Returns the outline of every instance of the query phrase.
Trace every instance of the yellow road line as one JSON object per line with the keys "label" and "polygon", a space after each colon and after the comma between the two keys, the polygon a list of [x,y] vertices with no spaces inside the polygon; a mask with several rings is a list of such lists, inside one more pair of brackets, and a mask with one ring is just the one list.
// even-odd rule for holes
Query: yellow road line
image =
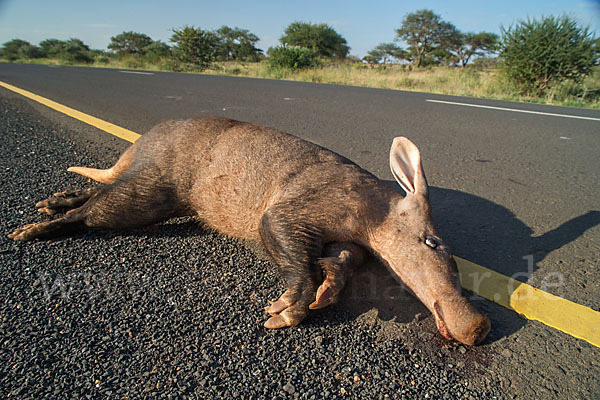
{"label": "yellow road line", "polygon": [[0,81],[0,86],[29,98],[35,101],[83,122],[130,142],[134,142],[142,135],[102,120],[61,104],[48,99],[25,90],[16,87],[7,83]]}
{"label": "yellow road line", "polygon": [[536,320],[577,338],[582,339],[600,348],[600,313],[589,308],[551,294],[469,261],[455,256],[461,277],[461,283],[464,288],[472,291],[483,297],[507,308],[513,310],[531,320]]}
{"label": "yellow road line", "polygon": [[[459,257],[455,257],[461,277],[461,284],[466,289],[472,291],[485,298],[523,315],[529,319],[541,322],[577,338],[585,340],[595,346],[600,347],[600,313],[589,308],[551,294]],[[56,110],[133,143],[141,136],[136,133],[62,105],[53,101],[0,81],[0,86],[22,95]]]}

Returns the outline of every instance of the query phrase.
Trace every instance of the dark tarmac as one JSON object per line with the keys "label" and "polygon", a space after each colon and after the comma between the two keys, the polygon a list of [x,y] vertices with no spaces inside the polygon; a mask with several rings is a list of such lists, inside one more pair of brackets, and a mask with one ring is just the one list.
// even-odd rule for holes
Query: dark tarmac
{"label": "dark tarmac", "polygon": [[[99,397],[131,398],[162,396],[273,398],[458,398],[592,398],[599,397],[600,349],[537,322],[529,321],[486,300],[473,299],[491,317],[493,329],[483,346],[468,348],[447,342],[437,333],[429,311],[397,285],[373,259],[349,286],[341,303],[314,314],[297,328],[271,332],[261,328],[266,316],[263,307],[283,291],[276,269],[250,246],[204,230],[195,222],[184,218],[138,232],[91,232],[51,242],[15,243],[4,237],[0,243],[0,257],[5,267],[0,286],[4,301],[1,308],[0,397]],[[427,104],[422,99],[442,96],[295,83],[174,74],[136,76],[110,71],[1,64],[0,79],[142,133],[157,120],[205,115],[221,115],[266,124],[312,140],[352,159],[384,179],[392,179],[385,165],[390,138],[403,133],[421,146],[436,219],[442,233],[458,255],[538,287],[598,310],[600,235],[598,224],[599,122],[561,119]],[[23,224],[42,220],[32,205],[56,191],[90,185],[85,179],[66,173],[67,165],[109,166],[128,144],[0,88],[2,147],[2,220],[6,235]],[[598,111],[502,103],[510,106],[598,116]],[[559,286],[547,278],[559,274],[565,278]],[[148,84],[140,79],[159,78],[165,82]]]}

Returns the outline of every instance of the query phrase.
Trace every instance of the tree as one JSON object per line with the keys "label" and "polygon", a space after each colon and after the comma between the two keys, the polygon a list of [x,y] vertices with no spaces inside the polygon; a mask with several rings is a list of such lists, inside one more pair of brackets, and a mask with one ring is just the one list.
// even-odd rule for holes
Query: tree
{"label": "tree", "polygon": [[397,36],[397,40],[404,40],[409,46],[409,50],[413,59],[413,63],[417,68],[421,67],[426,56],[434,50],[439,49],[446,49],[452,42],[456,40],[457,31],[453,24],[442,20],[442,18],[431,10],[423,9],[406,15],[402,22],[401,27],[396,30]]}
{"label": "tree", "polygon": [[153,42],[151,38],[144,34],[131,31],[125,32],[111,38],[111,42],[108,46],[109,49],[115,51],[119,55],[127,55],[136,54],[143,55],[145,52],[145,48]]}
{"label": "tree", "polygon": [[89,63],[93,61],[93,57],[89,47],[80,39],[72,38],[66,41],[62,41],[57,39],[47,39],[41,42],[40,43],[40,52],[43,57],[52,58],[57,58],[68,63]]}
{"label": "tree", "polygon": [[42,56],[42,53],[38,47],[30,44],[29,42],[19,39],[14,39],[4,44],[0,54],[2,57],[9,61],[14,61],[18,59],[25,59],[38,58]]}
{"label": "tree", "polygon": [[224,60],[257,61],[263,51],[255,47],[255,45],[259,40],[258,36],[257,36],[245,29],[237,28],[239,27],[231,28],[227,26],[223,26],[216,31],[219,42],[219,57]]}
{"label": "tree", "polygon": [[47,39],[41,42],[40,42],[39,46],[44,57],[51,58],[58,58],[59,54],[63,47],[65,42],[57,39]]}
{"label": "tree", "polygon": [[204,69],[215,60],[217,52],[218,42],[218,38],[213,32],[207,31],[191,26],[185,26],[181,29],[173,28],[173,34],[170,41],[175,43],[174,52],[177,59],[185,63],[191,64],[200,69]]}
{"label": "tree", "polygon": [[381,63],[386,64],[392,60],[400,60],[408,58],[408,53],[393,43],[381,43],[374,48],[368,52],[369,60],[373,60],[376,63]]}
{"label": "tree", "polygon": [[461,63],[461,67],[465,68],[472,56],[482,57],[493,53],[498,50],[499,42],[499,38],[497,34],[486,32],[475,33],[471,32],[469,33],[461,34],[460,44],[453,49]]}
{"label": "tree", "polygon": [[594,66],[598,64],[600,53],[600,48],[597,40],[587,27],[579,27],[575,20],[567,16],[556,17],[550,16],[540,20],[528,19],[506,29],[502,28],[502,43],[500,53],[504,73],[524,94],[540,96],[553,84],[566,80],[571,80],[578,82],[591,73]]}
{"label": "tree", "polygon": [[379,58],[370,54],[367,54],[369,55],[363,57],[361,61],[365,62],[370,65],[377,64],[379,63]]}
{"label": "tree", "polygon": [[111,54],[108,52],[104,50],[98,49],[91,49],[89,52],[89,56],[93,61],[94,63],[103,64],[107,64],[110,62],[110,58]]}
{"label": "tree", "polygon": [[79,39],[75,38],[71,38],[60,45],[60,49],[58,54],[60,59],[65,61],[69,63],[88,63],[92,62],[90,55],[90,51],[89,47],[84,42]]}
{"label": "tree", "polygon": [[154,41],[145,47],[143,48],[144,58],[145,60],[153,63],[157,63],[162,57],[167,57],[171,55],[171,47],[165,43],[159,40],[160,41]]}
{"label": "tree", "polygon": [[43,56],[41,51],[39,47],[34,45],[28,45],[21,48],[19,53],[20,53],[21,58],[26,59],[33,59],[40,58]]}
{"label": "tree", "polygon": [[287,27],[280,41],[285,46],[296,46],[306,48],[311,50],[316,54],[324,57],[344,59],[348,54],[350,49],[345,38],[336,32],[333,28],[326,24],[315,24],[299,22],[294,22]]}
{"label": "tree", "polygon": [[458,60],[456,56],[445,48],[439,47],[431,51],[423,61],[423,65],[437,65],[452,66],[456,66]]}

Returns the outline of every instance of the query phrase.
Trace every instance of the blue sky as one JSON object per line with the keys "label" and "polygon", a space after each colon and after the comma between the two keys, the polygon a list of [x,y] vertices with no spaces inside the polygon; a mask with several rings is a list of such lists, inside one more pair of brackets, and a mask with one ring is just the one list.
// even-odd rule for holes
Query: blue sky
{"label": "blue sky", "polygon": [[134,31],[147,34],[153,39],[168,42],[173,28],[191,25],[212,30],[224,25],[241,27],[249,30],[260,37],[259,47],[265,50],[277,43],[284,30],[291,22],[298,21],[329,24],[345,37],[351,47],[351,54],[362,57],[377,44],[392,41],[403,17],[408,13],[424,8],[430,8],[464,32],[475,31],[486,31],[500,33],[500,26],[509,26],[518,20],[545,15],[555,15],[566,14],[575,17],[582,25],[588,25],[600,37],[600,0],[507,0],[501,1],[431,0],[415,1],[315,0],[289,1],[257,0],[253,1],[243,0],[182,1],[174,0],[107,0],[97,1],[73,0],[0,0],[0,44],[18,38],[37,44],[46,38],[66,39],[74,37],[82,40],[92,48],[105,50],[112,37],[124,31]]}

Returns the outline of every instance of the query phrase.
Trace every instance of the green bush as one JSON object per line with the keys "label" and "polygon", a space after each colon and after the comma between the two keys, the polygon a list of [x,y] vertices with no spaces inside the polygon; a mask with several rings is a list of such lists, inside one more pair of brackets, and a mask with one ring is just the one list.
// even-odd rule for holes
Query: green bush
{"label": "green bush", "polygon": [[44,57],[51,58],[58,58],[58,54],[59,54],[65,42],[57,39],[46,39],[39,43],[40,48]]}
{"label": "green bush", "polygon": [[110,59],[108,56],[104,55],[99,55],[94,58],[94,62],[98,63],[99,64],[108,64],[110,63]]}
{"label": "green bush", "polygon": [[522,21],[515,26],[502,30],[502,42],[500,55],[504,73],[522,94],[540,97],[552,86],[563,80],[571,80],[579,82],[592,71],[592,67],[597,64],[600,50],[600,46],[588,28],[579,27],[576,21],[566,16],[559,17],[545,17],[540,20],[532,20]]}
{"label": "green bush", "polygon": [[134,54],[143,55],[146,47],[152,44],[152,39],[147,35],[140,33],[131,31],[127,32],[124,32],[111,38],[111,42],[107,47],[111,50],[116,52],[116,54],[120,56],[125,55],[130,55]]}
{"label": "green bush", "polygon": [[280,47],[270,48],[268,52],[269,56],[269,63],[271,67],[275,69],[279,68],[295,70],[315,66],[319,63],[315,52],[309,49],[301,47],[278,46]]}
{"label": "green bush", "polygon": [[135,55],[129,55],[127,56],[122,56],[120,60],[122,64],[124,64],[125,67],[129,69],[141,69],[145,68],[145,64],[143,59],[141,56]]}
{"label": "green bush", "polygon": [[10,41],[5,43],[0,51],[1,56],[9,61],[15,61],[19,59],[32,59],[39,58],[43,56],[42,52],[39,47],[30,44],[29,42],[18,39],[14,39]]}
{"label": "green bush", "polygon": [[173,53],[179,62],[181,62],[180,67],[184,70],[205,70],[216,58],[218,43],[218,38],[213,32],[207,31],[191,26],[185,26],[180,29],[173,29],[173,34],[170,41],[174,43]]}
{"label": "green bush", "polygon": [[569,80],[560,82],[551,88],[551,93],[554,98],[559,101],[566,101],[571,100],[574,98],[582,98],[585,88],[580,84],[571,80]]}
{"label": "green bush", "polygon": [[19,58],[26,59],[35,59],[40,58],[43,56],[41,51],[40,48],[34,45],[27,45],[20,48],[18,54],[19,54]]}
{"label": "green bush", "polygon": [[250,32],[246,29],[242,29],[237,27],[233,28],[227,26],[223,26],[214,32],[218,38],[217,53],[217,59],[224,61],[232,60],[243,61],[259,61],[263,51],[255,47],[256,43],[259,41],[259,37]]}
{"label": "green bush", "polygon": [[66,64],[71,64],[90,63],[93,61],[89,53],[90,50],[88,46],[84,44],[81,40],[73,38],[63,43],[62,47],[58,55],[60,60]]}
{"label": "green bush", "polygon": [[66,41],[63,41],[55,39],[48,39],[41,42],[40,47],[41,52],[44,57],[59,59],[62,64],[72,64],[91,63],[98,55],[106,53],[98,51],[91,51],[88,46],[79,39],[72,38]]}
{"label": "green bush", "polygon": [[598,83],[590,79],[590,82],[576,82],[572,80],[568,80],[557,83],[551,87],[548,93],[549,100],[554,100],[565,103],[579,103],[584,101],[591,102],[597,101],[600,96],[600,87],[598,87]]}
{"label": "green bush", "polygon": [[348,55],[350,47],[347,45],[347,41],[343,37],[327,24],[316,24],[301,22],[292,22],[286,29],[283,36],[280,38],[280,42],[285,46],[292,48],[297,47],[309,49],[314,53],[322,57],[331,58],[343,59]]}
{"label": "green bush", "polygon": [[108,53],[102,50],[90,50],[89,55],[89,56],[92,60],[92,62],[99,64],[109,64],[111,59],[111,55]]}
{"label": "green bush", "polygon": [[146,63],[151,64],[159,64],[162,58],[171,57],[171,47],[164,43],[160,41],[154,41],[149,45],[144,48],[144,52],[143,59]]}

